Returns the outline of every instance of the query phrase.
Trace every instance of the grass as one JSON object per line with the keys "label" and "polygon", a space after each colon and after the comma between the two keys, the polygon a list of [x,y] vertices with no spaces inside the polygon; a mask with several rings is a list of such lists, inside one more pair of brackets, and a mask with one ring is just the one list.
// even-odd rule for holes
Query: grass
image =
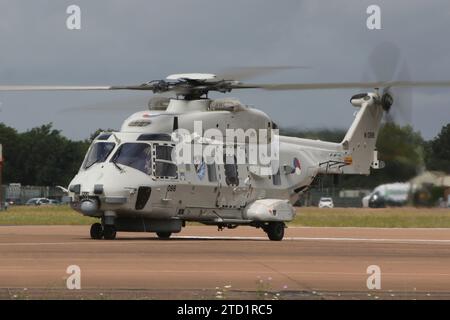
{"label": "grass", "polygon": [[[321,209],[310,207],[302,207],[297,209],[297,218],[288,225],[295,226],[328,227],[352,227],[411,228],[415,227],[420,228],[450,228],[450,209],[404,208],[369,209],[357,208],[345,208]],[[42,207],[12,206],[6,211],[0,212],[0,225],[89,225],[98,220],[96,219],[85,217],[66,206],[50,206]]]}
{"label": "grass", "polygon": [[89,225],[99,220],[83,216],[67,206],[62,205],[60,206],[12,206],[6,211],[0,211],[0,225]]}
{"label": "grass", "polygon": [[324,227],[368,227],[391,228],[450,228],[450,209],[426,208],[414,208],[410,207],[374,209],[366,208],[345,208],[323,209],[307,207],[297,209],[297,215],[295,219],[290,225],[299,226]]}

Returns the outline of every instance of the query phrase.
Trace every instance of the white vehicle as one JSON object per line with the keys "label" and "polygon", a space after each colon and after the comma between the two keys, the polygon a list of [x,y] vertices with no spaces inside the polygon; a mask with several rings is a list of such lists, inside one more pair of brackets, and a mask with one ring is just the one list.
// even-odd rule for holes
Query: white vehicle
{"label": "white vehicle", "polygon": [[370,194],[366,196],[362,199],[362,203],[363,207],[367,207],[378,208],[389,206],[401,206],[407,203],[409,196],[411,188],[411,183],[392,183],[390,184],[384,184],[377,187]]}
{"label": "white vehicle", "polygon": [[[209,74],[182,74],[137,85],[115,86],[0,86],[0,91],[38,90],[132,90],[174,94],[173,99],[159,98],[151,100],[150,109],[135,113],[125,120],[120,131],[102,133],[93,142],[78,173],[67,188],[72,208],[86,216],[98,218],[101,222],[91,225],[90,235],[94,239],[116,239],[116,232],[154,232],[163,240],[180,231],[188,221],[194,221],[224,229],[245,225],[260,228],[267,233],[270,240],[283,240],[285,224],[295,218],[295,210],[292,205],[310,185],[318,174],[349,174],[368,175],[372,169],[382,167],[376,158],[375,145],[383,115],[395,106],[390,87],[450,86],[450,82],[383,81],[379,82],[265,84],[243,83],[229,75],[222,77]],[[267,114],[233,99],[211,99],[208,94],[212,92],[228,93],[234,90],[252,89],[277,90],[341,89],[344,88],[366,88],[374,91],[354,95],[349,102],[357,111],[354,119],[342,142],[336,143],[278,135],[277,126]],[[243,163],[237,160],[239,152],[255,147],[268,149],[276,157],[266,163],[262,161],[251,162],[245,157]],[[179,146],[214,150],[214,157],[199,158],[187,156],[188,162],[180,161],[183,156],[176,152]],[[258,137],[254,143],[228,138],[228,129],[246,131],[250,142],[263,129],[270,141]],[[180,130],[189,133],[186,141],[179,139]],[[204,136],[209,129],[214,130],[215,135]],[[225,140],[216,139],[217,134],[226,136]],[[223,152],[224,157],[215,157]],[[202,124],[199,131],[198,120]]]}
{"label": "white vehicle", "polygon": [[334,206],[334,204],[332,198],[328,197],[321,197],[318,206],[320,208],[333,208]]}
{"label": "white vehicle", "polygon": [[33,205],[37,206],[42,205],[46,205],[50,204],[50,200],[46,198],[30,198],[26,203],[26,205],[30,206]]}

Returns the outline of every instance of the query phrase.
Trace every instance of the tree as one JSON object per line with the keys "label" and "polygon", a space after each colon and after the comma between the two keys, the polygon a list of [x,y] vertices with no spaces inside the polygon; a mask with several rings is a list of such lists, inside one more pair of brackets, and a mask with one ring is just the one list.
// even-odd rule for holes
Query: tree
{"label": "tree", "polygon": [[[51,123],[20,133],[15,129],[0,123],[0,142],[3,146],[5,162],[4,167],[4,183],[18,182],[27,185],[61,185],[66,186],[78,170],[89,146],[97,135],[104,130],[98,129],[89,139],[82,141],[72,141],[62,136],[60,131],[53,129]],[[399,181],[406,181],[414,176],[426,165],[428,169],[439,170],[450,172],[450,124],[443,127],[439,135],[431,141],[425,143],[420,134],[414,131],[410,126],[402,127],[388,122],[380,130],[377,145],[380,159],[386,162],[386,167],[379,170],[373,170],[371,176],[345,176],[340,179],[342,187],[358,187],[371,188],[380,184]],[[347,130],[339,129],[329,129],[301,130],[290,129],[281,130],[282,134],[299,137],[326,141],[341,142]]]}
{"label": "tree", "polygon": [[[402,127],[390,122],[384,124],[380,129],[377,144],[377,149],[379,153],[379,158],[385,162],[385,168],[377,170],[373,170],[370,176],[347,175],[340,178],[338,183],[342,187],[349,187],[372,188],[380,184],[392,182],[407,181],[416,175],[424,165],[424,141],[419,132],[415,132],[411,126],[406,126]],[[282,130],[282,134],[284,134],[312,139],[319,139],[324,141],[341,142],[347,130],[337,129],[326,129],[298,131],[291,129],[289,130]],[[331,184],[332,179],[327,179]]]}
{"label": "tree", "polygon": [[16,130],[1,123],[0,124],[0,143],[3,147],[3,156],[5,161],[3,167],[3,182],[13,181],[17,181],[17,175],[18,173],[15,167],[17,165],[16,161],[20,146],[18,133]]}
{"label": "tree", "polygon": [[443,171],[450,174],[450,123],[444,126],[443,126],[439,134],[433,140],[426,143],[426,162],[428,170],[436,170]]}
{"label": "tree", "polygon": [[[420,170],[424,168],[424,141],[419,132],[415,132],[411,126],[409,125],[402,127],[393,123],[387,123],[381,128],[377,143],[377,147],[379,154],[381,160],[385,161],[386,165],[384,172],[385,176],[394,178],[398,181],[405,181],[410,179],[416,175]],[[389,182],[394,182],[396,181],[388,178]]]}
{"label": "tree", "polygon": [[18,182],[24,185],[45,185],[43,186],[67,185],[78,170],[89,144],[87,141],[72,141],[62,136],[60,131],[53,129],[51,123],[30,130],[23,133],[17,133],[17,131],[0,123],[0,141],[5,147],[4,152],[5,156],[4,179],[4,183]]}
{"label": "tree", "polygon": [[373,188],[381,184],[397,182],[404,182],[409,180],[418,174],[424,167],[424,141],[419,132],[415,132],[411,126],[400,126],[394,123],[388,122],[381,127],[379,133],[376,146],[379,153],[378,156],[380,160],[384,161],[385,167],[381,169],[372,170],[370,176],[345,176],[342,180],[342,187],[349,187]]}
{"label": "tree", "polygon": [[291,128],[287,129],[281,129],[279,134],[290,136],[309,139],[316,139],[324,141],[337,142],[341,142],[346,134],[346,130],[342,129],[313,129],[299,130]]}

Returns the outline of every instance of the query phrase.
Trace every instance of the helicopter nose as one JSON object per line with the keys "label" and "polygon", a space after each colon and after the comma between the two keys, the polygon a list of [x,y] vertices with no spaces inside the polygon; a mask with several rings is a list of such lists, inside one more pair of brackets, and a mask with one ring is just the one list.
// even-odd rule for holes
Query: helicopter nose
{"label": "helicopter nose", "polygon": [[86,215],[93,215],[97,212],[99,208],[98,201],[95,199],[85,199],[87,200],[83,200],[80,205],[80,210]]}

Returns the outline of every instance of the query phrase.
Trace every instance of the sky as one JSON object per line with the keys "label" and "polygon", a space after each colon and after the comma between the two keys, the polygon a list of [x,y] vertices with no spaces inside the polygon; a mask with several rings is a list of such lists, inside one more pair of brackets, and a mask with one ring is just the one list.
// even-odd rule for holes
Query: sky
{"label": "sky", "polygon": [[[446,0],[404,0],[400,1],[364,0],[319,1],[315,0],[229,0],[225,1],[205,0],[98,0],[94,1],[82,0],[0,0],[0,84],[86,85],[112,85],[137,84],[157,79],[163,79],[169,74],[190,72],[219,73],[227,68],[261,66],[303,66],[307,68],[287,70],[255,79],[251,82],[336,82],[377,80],[394,69],[391,80],[402,80],[398,65],[407,66],[410,80],[450,80],[450,42],[447,37],[450,27],[450,3]],[[1,92],[0,97],[0,121],[21,131],[50,122],[66,136],[72,139],[85,139],[98,128],[117,129],[129,114],[144,108],[151,94],[131,92]],[[272,92],[255,90],[233,92],[229,95],[266,112],[282,127],[303,129],[320,128],[348,128],[355,112],[349,101],[351,96],[362,90],[335,90]],[[450,120],[450,89],[415,89],[408,94],[406,101],[412,100],[412,126],[427,139],[433,138]],[[388,58],[373,59],[373,52],[386,42],[398,49],[399,61],[394,68]],[[381,10],[381,30],[369,30],[366,25],[368,5],[377,4]],[[81,30],[67,30],[67,8],[74,4],[81,8]]]}

